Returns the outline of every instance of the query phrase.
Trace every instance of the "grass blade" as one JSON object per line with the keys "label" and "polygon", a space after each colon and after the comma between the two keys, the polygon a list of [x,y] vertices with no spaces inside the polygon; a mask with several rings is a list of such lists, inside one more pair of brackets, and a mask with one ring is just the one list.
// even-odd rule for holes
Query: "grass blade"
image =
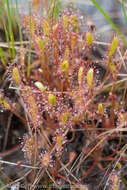
{"label": "grass blade", "polygon": [[7,59],[4,52],[2,48],[0,46],[0,55],[1,61],[3,65],[3,67],[6,67],[6,63]]}
{"label": "grass blade", "polygon": [[12,24],[13,28],[16,29],[17,25],[16,23],[15,10],[13,3],[13,0],[10,1],[11,7],[10,11],[11,10]]}
{"label": "grass blade", "polygon": [[[2,7],[1,5],[0,9],[0,13],[1,21],[3,25],[3,27],[5,34],[6,40],[8,44],[9,50],[9,54],[12,56],[10,45],[9,35],[6,25],[5,17],[4,12],[4,7]],[[2,5],[4,6],[4,4]]]}
{"label": "grass blade", "polygon": [[17,0],[15,0],[16,6],[16,10],[17,18],[17,22],[19,30],[19,34],[21,45],[22,48],[23,46],[23,42],[22,35],[21,24],[19,11],[18,4]]}
{"label": "grass blade", "polygon": [[124,16],[126,23],[127,25],[127,17],[125,8],[124,4],[124,0],[122,0],[122,5]]}
{"label": "grass blade", "polygon": [[30,70],[31,56],[31,50],[32,42],[32,38],[31,33],[32,35],[31,30],[31,1],[29,0],[28,4],[29,10],[29,52],[28,59],[27,72],[27,77],[28,79],[30,74]]}
{"label": "grass blade", "polygon": [[8,25],[9,23],[9,30],[10,38],[12,46],[12,57],[15,58],[15,54],[14,43],[14,37],[12,24],[11,17],[11,13],[9,4],[9,0],[6,0],[7,10],[8,23],[9,21]]}
{"label": "grass blade", "polygon": [[92,2],[97,8],[106,19],[111,25],[113,28],[123,41],[126,46],[127,46],[127,42],[124,37],[121,33],[116,26],[108,16],[103,10],[100,6],[95,0],[91,0]]}
{"label": "grass blade", "polygon": [[49,17],[53,17],[52,16],[55,18],[55,22],[57,20],[60,12],[60,10],[62,6],[61,2],[58,0],[50,0],[49,5]]}

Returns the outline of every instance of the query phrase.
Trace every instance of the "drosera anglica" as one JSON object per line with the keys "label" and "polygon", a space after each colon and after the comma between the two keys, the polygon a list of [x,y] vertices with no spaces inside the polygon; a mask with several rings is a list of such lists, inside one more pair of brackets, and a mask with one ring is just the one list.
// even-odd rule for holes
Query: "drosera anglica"
{"label": "drosera anglica", "polygon": [[[31,32],[31,64],[29,77],[25,77],[27,70],[27,57],[26,53],[21,60],[22,51],[18,54],[15,63],[10,71],[15,92],[17,96],[18,102],[24,111],[24,116],[29,126],[27,133],[23,140],[23,148],[24,154],[29,163],[34,166],[39,165],[44,171],[48,171],[50,176],[54,183],[58,182],[59,177],[64,185],[68,182],[75,185],[77,181],[83,186],[86,182],[86,178],[98,167],[101,172],[105,172],[105,168],[101,161],[107,160],[103,156],[106,144],[109,144],[111,130],[107,131],[111,125],[113,130],[118,130],[119,125],[118,122],[124,122],[124,115],[118,105],[117,112],[119,116],[117,123],[116,104],[118,97],[116,92],[117,88],[116,82],[117,76],[117,64],[119,64],[119,59],[115,62],[116,58],[119,57],[117,49],[119,45],[117,36],[113,37],[110,46],[107,46],[107,59],[100,60],[109,66],[103,83],[101,79],[98,87],[96,77],[101,71],[96,72],[95,66],[95,62],[92,58],[92,48],[96,45],[94,39],[94,31],[89,30],[85,31],[80,30],[80,20],[77,13],[76,15],[71,9],[62,13],[57,21],[54,14],[48,14],[43,17],[39,15],[33,14],[31,18],[31,31],[30,30],[30,20],[28,16],[24,16],[21,23],[26,35],[27,40]],[[113,159],[111,153],[116,154],[117,139],[114,143],[112,150],[108,151],[108,161]],[[11,111],[10,105],[6,98],[2,99],[1,95],[0,104]],[[111,84],[111,89],[106,88],[104,83],[110,76]],[[117,97],[115,100],[109,96],[111,94]],[[52,6],[55,10],[55,1],[52,1]],[[102,91],[108,97],[106,101]],[[54,167],[49,167],[53,160]],[[64,159],[65,167],[61,164]],[[102,96],[99,100],[97,96]],[[113,133],[115,139],[117,135]],[[120,147],[121,140],[118,146]],[[70,160],[67,162],[67,157]],[[61,170],[62,166],[65,169]],[[105,91],[105,87],[108,92]]]}

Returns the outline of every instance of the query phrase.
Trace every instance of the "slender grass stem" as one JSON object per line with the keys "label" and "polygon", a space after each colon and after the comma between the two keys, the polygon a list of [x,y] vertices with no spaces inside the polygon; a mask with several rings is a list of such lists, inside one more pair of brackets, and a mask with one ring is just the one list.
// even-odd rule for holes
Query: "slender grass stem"
{"label": "slender grass stem", "polygon": [[31,47],[32,49],[31,45],[32,47],[32,42],[31,29],[31,1],[29,0],[28,4],[29,8],[29,54],[28,59],[27,72],[27,78],[29,78],[30,74],[30,69],[31,55]]}
{"label": "slender grass stem", "polygon": [[9,4],[9,0],[6,0],[7,10],[7,15],[8,19],[9,29],[10,38],[12,46],[12,57],[15,58],[15,54],[14,43],[14,36],[12,26],[11,16],[11,12]]}
{"label": "slender grass stem", "polygon": [[17,20],[19,31],[19,35],[22,48],[23,47],[23,43],[22,34],[21,25],[19,11],[18,4],[17,0],[15,0],[16,6]]}
{"label": "slender grass stem", "polygon": [[124,4],[124,0],[122,0],[122,5],[124,16],[126,23],[127,26],[127,16]]}
{"label": "slender grass stem", "polygon": [[10,45],[9,35],[6,25],[4,16],[4,12],[3,7],[0,7],[0,15],[3,26],[5,34],[6,40],[8,44],[9,50],[9,54],[12,55]]}
{"label": "slender grass stem", "polygon": [[126,46],[127,46],[127,42],[124,37],[121,33],[116,26],[108,16],[100,6],[95,0],[91,0],[92,2],[97,8],[106,19],[111,25],[113,28],[123,41]]}
{"label": "slender grass stem", "polygon": [[10,0],[11,8],[11,12],[12,20],[12,24],[15,30],[17,24],[16,23],[15,10],[13,3],[13,0]]}
{"label": "slender grass stem", "polygon": [[0,46],[0,55],[1,61],[4,67],[6,67],[6,57],[2,48]]}

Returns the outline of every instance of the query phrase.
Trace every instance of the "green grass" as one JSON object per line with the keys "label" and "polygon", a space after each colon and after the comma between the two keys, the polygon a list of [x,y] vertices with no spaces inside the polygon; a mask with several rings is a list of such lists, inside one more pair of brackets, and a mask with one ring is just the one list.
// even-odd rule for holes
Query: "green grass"
{"label": "green grass", "polygon": [[18,2],[19,1],[15,0],[16,6],[16,10],[17,18],[17,22],[19,30],[19,35],[22,48],[23,47],[23,43],[22,34],[21,26],[20,17],[19,11]]}
{"label": "green grass", "polygon": [[124,4],[124,0],[122,0],[122,5],[124,16],[126,23],[127,25],[127,17],[125,8]]}
{"label": "green grass", "polygon": [[10,9],[10,4],[9,0],[6,0],[7,12],[8,21],[9,29],[9,33],[12,47],[12,57],[15,58],[15,54],[14,43],[14,38],[13,29],[11,17],[11,11],[14,12],[11,10]]}
{"label": "green grass", "polygon": [[[95,6],[96,8],[97,6],[97,8],[106,19],[110,24],[112,27],[123,41],[125,45],[126,46],[127,46],[127,42],[124,37],[122,33],[121,35],[121,32],[119,30],[109,17],[100,6],[95,0],[91,0],[92,2]],[[123,5],[124,5],[124,4],[123,3]]]}
{"label": "green grass", "polygon": [[2,48],[0,46],[0,55],[1,61],[3,65],[3,67],[6,67],[6,63],[7,59],[4,52]]}
{"label": "green grass", "polygon": [[29,52],[28,59],[27,72],[27,78],[29,78],[30,74],[30,68],[31,58],[31,54],[32,42],[32,38],[31,33],[32,35],[31,28],[31,1],[30,0],[28,1],[29,13],[29,32],[30,30],[29,35]]}
{"label": "green grass", "polygon": [[16,25],[16,21],[15,17],[16,19],[15,14],[15,10],[13,2],[13,0],[9,0],[10,4],[10,7],[11,15],[13,19],[10,21],[12,21],[12,25],[13,25],[15,29],[17,24]]}
{"label": "green grass", "polygon": [[1,22],[2,22],[5,34],[6,40],[8,44],[9,49],[9,53],[11,56],[12,52],[11,54],[11,49],[10,44],[9,35],[6,24],[4,16],[4,8],[3,10],[4,7],[5,5],[3,0],[3,8],[1,5],[0,8],[0,12]]}
{"label": "green grass", "polygon": [[[62,7],[62,5],[60,1],[61,0],[50,0],[49,5],[49,17],[53,17],[52,16],[54,17],[55,21],[56,21],[59,15],[61,7]],[[54,14],[55,15],[53,15],[53,14]]]}

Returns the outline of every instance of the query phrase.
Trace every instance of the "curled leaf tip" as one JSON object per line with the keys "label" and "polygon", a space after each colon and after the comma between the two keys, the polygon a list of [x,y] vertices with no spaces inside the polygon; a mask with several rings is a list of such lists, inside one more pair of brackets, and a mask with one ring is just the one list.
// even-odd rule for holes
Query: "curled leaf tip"
{"label": "curled leaf tip", "polygon": [[118,38],[119,37],[114,36],[114,37],[111,44],[109,51],[109,56],[108,54],[109,59],[109,61],[115,52],[118,46],[118,41],[119,43]]}
{"label": "curled leaf tip", "polygon": [[90,89],[92,86],[93,78],[93,74],[94,72],[93,68],[90,68],[87,73],[87,83]]}
{"label": "curled leaf tip", "polygon": [[69,65],[68,61],[66,60],[64,62],[63,60],[61,67],[61,71],[64,72],[62,73],[67,72]]}
{"label": "curled leaf tip", "polygon": [[83,72],[83,67],[80,67],[78,73],[78,80],[79,86],[81,84]]}
{"label": "curled leaf tip", "polygon": [[44,52],[44,44],[41,38],[39,37],[38,36],[35,40],[41,51]]}
{"label": "curled leaf tip", "polygon": [[62,140],[60,136],[57,136],[57,143],[59,147],[62,147]]}
{"label": "curled leaf tip", "polygon": [[66,124],[67,120],[68,120],[68,116],[69,116],[68,112],[67,112],[63,114],[62,117],[62,123],[65,124]]}
{"label": "curled leaf tip", "polygon": [[49,94],[48,96],[49,104],[52,106],[54,106],[56,102],[56,99],[54,95],[53,94]]}
{"label": "curled leaf tip", "polygon": [[104,113],[103,107],[102,103],[99,103],[98,106],[98,111],[100,115],[103,115]]}
{"label": "curled leaf tip", "polygon": [[91,32],[87,32],[86,34],[86,38],[85,36],[87,45],[89,48],[93,43],[93,34],[92,36]]}
{"label": "curled leaf tip", "polygon": [[19,71],[17,67],[14,67],[12,73],[13,78],[18,86],[22,83],[21,82]]}
{"label": "curled leaf tip", "polygon": [[45,93],[46,91],[46,89],[42,83],[37,81],[36,83],[35,81],[35,86],[40,89],[42,93]]}

